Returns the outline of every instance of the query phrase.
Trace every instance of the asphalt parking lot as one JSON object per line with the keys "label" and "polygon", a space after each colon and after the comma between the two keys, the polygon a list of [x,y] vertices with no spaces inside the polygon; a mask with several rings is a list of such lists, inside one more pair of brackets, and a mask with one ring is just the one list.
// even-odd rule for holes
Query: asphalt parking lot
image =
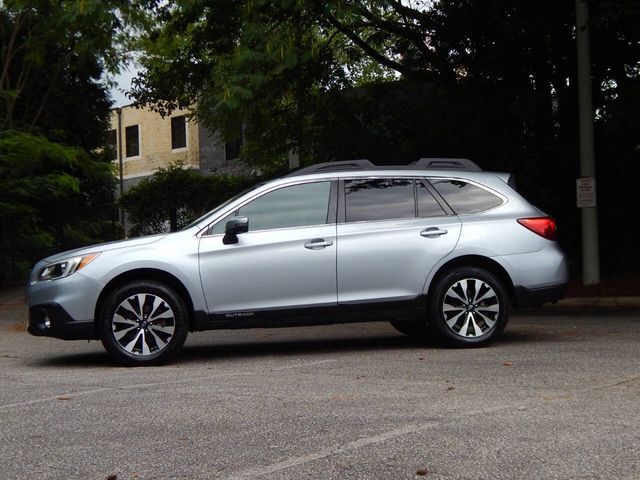
{"label": "asphalt parking lot", "polygon": [[485,349],[457,350],[414,343],[385,323],[376,323],[266,330],[204,332],[191,335],[181,356],[169,366],[127,369],[114,366],[98,342],[70,342],[32,337],[24,332],[25,309],[19,289],[0,295],[0,478],[5,479],[316,479],[639,479],[640,471],[640,311],[545,311],[513,316],[502,340]]}

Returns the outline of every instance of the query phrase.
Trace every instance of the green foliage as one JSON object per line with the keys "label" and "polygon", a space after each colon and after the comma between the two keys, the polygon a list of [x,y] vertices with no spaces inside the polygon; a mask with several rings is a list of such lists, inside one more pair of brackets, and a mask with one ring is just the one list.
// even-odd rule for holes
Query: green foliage
{"label": "green foliage", "polygon": [[118,237],[122,233],[115,223],[113,195],[114,179],[111,163],[97,151],[105,142],[111,103],[103,76],[106,68],[116,69],[121,57],[122,18],[128,17],[129,3],[118,0],[97,1],[9,0],[0,3],[0,193],[2,258],[11,267],[0,275],[0,281],[23,280],[25,272],[36,260],[50,253]]}
{"label": "green foliage", "polygon": [[[304,161],[312,156],[310,132],[315,129],[313,114],[316,101],[324,92],[350,85],[361,77],[371,80],[390,78],[389,70],[374,62],[322,17],[322,12],[343,2],[320,2],[308,0],[290,0],[276,3],[266,0],[219,0],[211,2],[158,2],[153,21],[139,47],[144,51],[141,62],[146,70],[138,77],[133,93],[136,99],[166,113],[177,107],[196,107],[197,119],[210,129],[221,131],[226,139],[233,139],[244,122],[245,147],[242,157],[268,170],[285,164],[289,150],[296,149]],[[344,6],[345,14],[352,7]]]}
{"label": "green foliage", "polygon": [[117,236],[120,232],[114,231],[111,223],[106,221],[111,215],[111,195],[114,175],[110,164],[93,158],[78,148],[54,143],[41,136],[15,131],[7,131],[0,134],[0,245],[0,255],[3,265],[10,265],[0,273],[0,282],[24,278],[34,261],[51,252],[97,242]]}
{"label": "green foliage", "polygon": [[151,177],[143,180],[123,195],[120,201],[133,224],[132,235],[139,235],[159,233],[179,230],[198,217],[230,197],[249,187],[253,182],[243,177],[221,176],[205,176],[195,171],[183,168],[182,164],[178,162],[166,168],[161,168]]}

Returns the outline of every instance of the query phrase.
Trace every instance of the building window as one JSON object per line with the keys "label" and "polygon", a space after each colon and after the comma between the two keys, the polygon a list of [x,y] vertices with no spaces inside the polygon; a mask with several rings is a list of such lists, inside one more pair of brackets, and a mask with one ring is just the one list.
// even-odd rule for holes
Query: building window
{"label": "building window", "polygon": [[125,130],[126,148],[126,157],[131,157],[140,156],[139,125],[133,125],[131,126],[127,126]]}
{"label": "building window", "polygon": [[242,137],[241,136],[236,139],[232,141],[225,143],[225,160],[227,161],[237,159],[240,157],[240,151],[243,145]]}
{"label": "building window", "polygon": [[185,117],[183,114],[182,116],[171,117],[171,137],[172,149],[186,148],[187,144],[186,127]]}
{"label": "building window", "polygon": [[113,129],[108,132],[105,150],[107,158],[112,161],[116,160],[118,158],[117,145],[117,134],[115,129]]}

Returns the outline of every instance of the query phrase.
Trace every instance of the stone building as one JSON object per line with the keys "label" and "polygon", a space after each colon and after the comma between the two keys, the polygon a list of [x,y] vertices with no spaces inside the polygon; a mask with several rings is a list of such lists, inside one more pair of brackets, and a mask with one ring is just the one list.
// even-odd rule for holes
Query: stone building
{"label": "stone building", "polygon": [[198,170],[205,174],[223,174],[248,175],[251,171],[238,159],[242,141],[241,137],[232,142],[224,142],[217,132],[209,132],[194,121],[188,118],[188,110],[179,110],[164,118],[156,112],[132,105],[111,109],[111,129],[109,133],[107,148],[117,166],[117,174],[121,181],[121,193],[126,191],[143,179],[153,175],[158,169],[179,161],[183,162],[184,167]]}

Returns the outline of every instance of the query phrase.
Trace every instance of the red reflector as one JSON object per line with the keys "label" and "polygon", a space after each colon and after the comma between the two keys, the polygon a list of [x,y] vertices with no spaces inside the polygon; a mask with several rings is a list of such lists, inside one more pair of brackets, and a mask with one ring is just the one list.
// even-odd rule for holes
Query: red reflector
{"label": "red reflector", "polygon": [[523,226],[537,234],[549,240],[556,240],[556,223],[554,219],[550,217],[540,217],[536,218],[523,218],[516,220]]}

